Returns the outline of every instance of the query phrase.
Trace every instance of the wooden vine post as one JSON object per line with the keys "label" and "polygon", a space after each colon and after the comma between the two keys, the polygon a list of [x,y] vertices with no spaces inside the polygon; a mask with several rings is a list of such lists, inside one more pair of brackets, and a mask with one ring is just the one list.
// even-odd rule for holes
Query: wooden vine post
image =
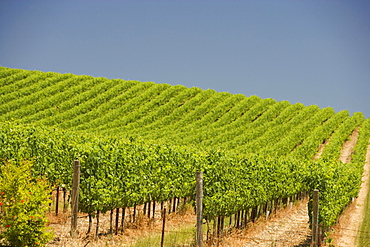
{"label": "wooden vine post", "polygon": [[201,247],[203,247],[203,233],[202,228],[203,212],[202,214],[203,208],[203,173],[201,172],[196,172],[196,246]]}
{"label": "wooden vine post", "polygon": [[55,212],[56,216],[58,216],[59,204],[59,186],[57,186],[56,189],[56,198],[55,202],[56,200],[56,205]]}
{"label": "wooden vine post", "polygon": [[315,189],[313,192],[313,209],[312,232],[312,245],[313,247],[317,247],[319,244],[319,237],[318,239],[319,231],[319,226],[318,222],[319,216],[319,190]]}
{"label": "wooden vine post", "polygon": [[161,241],[161,245],[159,246],[163,247],[164,245],[164,237],[165,231],[166,215],[166,208],[165,206],[162,212],[162,226]]}
{"label": "wooden vine post", "polygon": [[77,225],[78,206],[79,200],[79,193],[80,173],[80,161],[75,159],[74,164],[74,169],[72,185],[72,209],[71,228],[71,236],[72,238],[76,238],[78,236]]}

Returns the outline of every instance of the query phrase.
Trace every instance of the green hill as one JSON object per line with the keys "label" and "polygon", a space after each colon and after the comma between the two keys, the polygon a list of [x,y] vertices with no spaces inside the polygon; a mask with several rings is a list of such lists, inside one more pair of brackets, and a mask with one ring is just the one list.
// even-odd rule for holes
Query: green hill
{"label": "green hill", "polygon": [[356,113],[351,117],[347,111],[337,113],[331,108],[320,109],[316,106],[305,106],[299,103],[293,105],[286,101],[278,102],[272,99],[262,99],[256,96],[247,97],[243,95],[192,88],[149,82],[127,81],[116,79],[96,78],[89,76],[11,69],[2,67],[0,71],[0,122],[11,120],[20,123],[53,126],[80,132],[98,133],[136,139],[153,140],[178,145],[194,145],[204,147],[211,147],[239,153],[259,153],[282,156],[295,155],[311,159],[315,156],[319,146],[339,130],[342,125],[348,125],[345,131],[348,136],[364,120],[363,113]]}
{"label": "green hill", "polygon": [[[30,71],[0,67],[0,158],[20,160],[27,157],[34,160],[36,174],[45,174],[55,186],[71,186],[71,161],[77,157],[84,163],[81,180],[82,191],[81,200],[82,210],[90,214],[95,210],[109,210],[114,208],[138,205],[152,200],[162,202],[171,198],[192,196],[194,192],[194,172],[200,170],[205,172],[205,217],[227,216],[243,210],[248,210],[307,191],[317,188],[321,191],[321,222],[328,226],[334,224],[340,212],[358,193],[366,151],[370,135],[370,119],[365,119],[363,114],[358,112],[351,116],[347,111],[336,112],[331,108],[321,109],[316,105],[291,104],[287,102],[229,93],[150,82],[128,81],[48,72]],[[339,161],[342,146],[354,131],[359,133],[357,143],[351,151],[351,163],[345,164]],[[315,162],[314,158],[323,147],[322,154]]]}

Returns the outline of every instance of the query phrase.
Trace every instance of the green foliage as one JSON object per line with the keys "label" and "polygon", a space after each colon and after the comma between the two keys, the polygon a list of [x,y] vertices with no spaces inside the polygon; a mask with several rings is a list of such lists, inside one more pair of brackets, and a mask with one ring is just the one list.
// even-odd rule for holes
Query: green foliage
{"label": "green foliage", "polygon": [[343,144],[347,139],[350,134],[364,121],[364,115],[361,113],[358,112],[354,113],[353,117],[347,117],[343,122],[333,134],[330,139],[330,141],[326,147],[325,148],[320,158],[320,159],[325,160],[329,160],[334,161],[338,160],[338,158],[342,149]]}
{"label": "green foliage", "polygon": [[[334,223],[339,214],[352,198],[357,195],[370,133],[370,120],[364,120],[362,112],[350,116],[347,110],[335,113],[331,107],[322,109],[314,105],[307,107],[300,103],[292,104],[286,101],[277,102],[273,99],[262,99],[256,96],[234,95],[207,90],[147,82],[113,80],[68,74],[48,73],[11,69],[0,67],[0,157],[20,163],[26,157],[35,161],[31,171],[34,176],[43,175],[55,186],[71,187],[72,161],[77,158],[81,160],[81,211],[93,214],[95,210],[105,211],[118,207],[132,206],[153,200],[161,202],[174,197],[194,196],[195,171],[204,171],[204,200],[206,217],[227,216],[241,210],[260,205],[277,198],[284,198],[305,190],[319,189],[321,193],[321,223],[328,226]],[[352,163],[344,164],[338,161],[344,140],[359,126],[359,139],[354,151]],[[321,144],[329,141],[320,159],[314,162],[312,160]],[[34,125],[23,125],[19,123],[31,123]]]}
{"label": "green foliage", "polygon": [[47,220],[45,213],[48,208],[49,198],[49,187],[45,180],[40,178],[34,178],[31,174],[31,163],[28,161],[24,161],[17,164],[14,162],[4,162],[1,167],[0,182],[0,217],[1,231],[0,235],[3,240],[12,246],[42,246],[50,241],[53,235],[46,226]]}
{"label": "green foliage", "polygon": [[[338,217],[342,211],[358,193],[360,188],[362,173],[363,169],[355,166],[351,163],[347,164],[343,164],[342,162],[322,162],[317,162],[311,163],[310,168],[311,173],[310,178],[310,187],[313,188],[319,189],[320,204],[319,207],[320,212],[319,217],[319,222],[324,226],[328,227],[334,225]],[[309,208],[311,209],[312,204],[309,204]]]}

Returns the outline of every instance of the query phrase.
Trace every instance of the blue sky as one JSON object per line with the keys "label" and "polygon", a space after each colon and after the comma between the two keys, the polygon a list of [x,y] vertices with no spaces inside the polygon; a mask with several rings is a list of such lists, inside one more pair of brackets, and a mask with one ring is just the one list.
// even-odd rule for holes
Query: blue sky
{"label": "blue sky", "polygon": [[337,111],[348,109],[351,113],[359,111],[370,117],[370,1],[316,0],[287,1],[283,0],[249,0],[245,1],[193,0],[102,1],[86,0],[62,1],[50,0],[18,1],[0,0],[0,65],[5,67],[79,74],[162,83],[177,84],[233,93],[285,100],[323,107],[331,106]]}

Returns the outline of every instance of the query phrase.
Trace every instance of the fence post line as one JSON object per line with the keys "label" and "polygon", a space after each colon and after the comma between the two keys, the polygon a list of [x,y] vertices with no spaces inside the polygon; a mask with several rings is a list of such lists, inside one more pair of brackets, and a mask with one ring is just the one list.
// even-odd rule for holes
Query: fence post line
{"label": "fence post line", "polygon": [[78,236],[77,225],[78,208],[79,198],[79,193],[80,173],[80,161],[75,159],[74,164],[74,169],[72,185],[72,209],[71,228],[71,236],[72,238],[76,238]]}
{"label": "fence post line", "polygon": [[313,247],[317,247],[318,245],[318,236],[319,228],[318,224],[319,214],[319,190],[317,189],[316,188],[313,192],[313,209],[312,232],[312,245]]}
{"label": "fence post line", "polygon": [[203,215],[203,173],[201,172],[196,172],[196,245],[199,247],[203,247],[203,227],[202,225]]}

